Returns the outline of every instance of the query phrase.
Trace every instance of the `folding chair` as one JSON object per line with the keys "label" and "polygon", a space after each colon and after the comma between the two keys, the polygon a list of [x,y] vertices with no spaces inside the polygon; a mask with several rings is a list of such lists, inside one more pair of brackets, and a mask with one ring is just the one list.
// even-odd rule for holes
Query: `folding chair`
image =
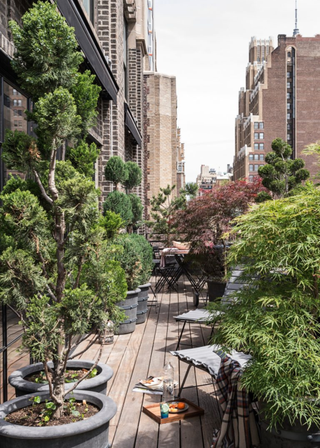
{"label": "folding chair", "polygon": [[[203,309],[200,309],[196,308],[198,309],[188,311],[188,312],[182,314],[177,316],[174,316],[174,319],[178,322],[183,322],[183,323],[179,336],[176,348],[176,350],[179,348],[186,324],[187,323],[206,323],[210,316],[210,314],[207,310]],[[209,339],[213,333],[214,329],[214,327],[212,327],[212,328]]]}
{"label": "folding chair", "polygon": [[[179,391],[179,397],[183,388],[189,373],[191,367],[195,367],[207,372],[215,379],[217,378],[219,372],[221,361],[226,355],[221,349],[221,347],[217,345],[206,345],[206,346],[176,351],[169,351],[173,356],[177,356],[179,360],[189,365],[180,386]],[[227,355],[240,364],[241,368],[244,368],[247,363],[251,358],[251,356],[242,352],[233,351]]]}

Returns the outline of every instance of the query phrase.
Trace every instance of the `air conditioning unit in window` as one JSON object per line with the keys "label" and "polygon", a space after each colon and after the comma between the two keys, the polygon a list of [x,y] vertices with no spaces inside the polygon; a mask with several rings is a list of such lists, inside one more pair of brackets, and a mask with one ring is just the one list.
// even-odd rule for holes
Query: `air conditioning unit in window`
{"label": "air conditioning unit in window", "polygon": [[153,55],[152,50],[152,46],[148,46],[148,55],[151,56]]}
{"label": "air conditioning unit in window", "polygon": [[152,0],[148,0],[147,4],[148,2],[148,9],[151,10],[152,10]]}
{"label": "air conditioning unit in window", "polygon": [[152,33],[152,24],[149,20],[147,25],[148,33]]}
{"label": "air conditioning unit in window", "polygon": [[177,172],[179,173],[183,173],[184,171],[184,162],[177,162]]}

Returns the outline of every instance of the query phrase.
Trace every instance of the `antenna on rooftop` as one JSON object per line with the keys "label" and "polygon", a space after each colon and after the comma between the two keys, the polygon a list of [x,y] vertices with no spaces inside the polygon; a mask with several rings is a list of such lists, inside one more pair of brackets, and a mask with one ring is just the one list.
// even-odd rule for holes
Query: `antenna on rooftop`
{"label": "antenna on rooftop", "polygon": [[297,0],[295,0],[295,27],[293,31],[293,37],[295,37],[298,33],[299,35],[299,32],[297,20]]}

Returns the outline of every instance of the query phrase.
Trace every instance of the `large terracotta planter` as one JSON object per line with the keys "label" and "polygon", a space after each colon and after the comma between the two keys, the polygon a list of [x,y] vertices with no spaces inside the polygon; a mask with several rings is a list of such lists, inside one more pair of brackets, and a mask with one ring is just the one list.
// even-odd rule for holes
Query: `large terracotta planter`
{"label": "large terracotta planter", "polygon": [[[86,391],[73,391],[73,397],[77,400],[86,400],[87,403],[96,405],[100,410],[97,414],[85,420],[69,424],[49,427],[31,427],[16,425],[9,423],[4,420],[6,416],[15,410],[21,409],[30,406],[30,398],[34,396],[33,394],[26,395],[4,403],[0,407],[0,444],[1,448],[94,448],[106,448],[110,447],[108,439],[109,427],[109,422],[116,413],[117,409],[116,405],[111,398],[98,393]],[[43,392],[39,394],[42,401],[49,398],[49,393]]]}
{"label": "large terracotta planter", "polygon": [[[48,384],[41,384],[29,381],[25,379],[28,376],[43,370],[43,363],[36,363],[17,370],[12,373],[9,378],[9,382],[15,389],[17,397],[30,393],[37,394],[40,392],[45,392],[49,390]],[[113,370],[108,366],[102,363],[98,363],[97,367],[98,374],[92,378],[84,380],[77,386],[77,390],[86,390],[106,394],[107,390],[107,384],[109,380],[113,375]],[[80,369],[84,368],[88,370],[91,368],[94,363],[93,361],[79,360],[71,360],[67,362],[67,368],[74,369]],[[73,383],[65,383],[65,389],[67,390],[72,387]],[[52,363],[48,364],[52,367]]]}
{"label": "large terracotta planter", "polygon": [[141,289],[137,288],[136,290],[128,291],[126,299],[125,299],[116,304],[126,313],[126,318],[124,322],[121,322],[116,332],[118,335],[124,334],[131,333],[135,330],[137,318],[138,299],[138,295]]}

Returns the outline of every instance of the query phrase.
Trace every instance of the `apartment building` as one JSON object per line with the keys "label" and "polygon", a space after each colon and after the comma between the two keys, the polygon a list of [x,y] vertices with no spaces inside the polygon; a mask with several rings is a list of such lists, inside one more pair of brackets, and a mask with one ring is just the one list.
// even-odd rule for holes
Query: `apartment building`
{"label": "apartment building", "polygon": [[174,195],[178,195],[180,188],[184,187],[185,183],[184,164],[184,148],[180,138],[180,130],[177,126],[177,105],[176,78],[173,76],[164,75],[157,72],[145,72],[144,77],[145,107],[145,122],[144,137],[147,160],[147,186],[146,190],[147,198],[147,202],[146,207],[148,216],[150,212],[150,200],[159,193],[159,189],[165,187],[175,185]]}
{"label": "apartment building", "polygon": [[278,45],[275,49],[271,39],[259,40],[253,37],[249,46],[249,61],[246,71],[246,87],[241,89],[239,93],[239,108],[235,123],[235,140],[234,179],[246,178],[250,181],[257,174],[259,167],[265,163],[265,154],[271,151],[271,143],[276,138],[281,138],[286,141],[293,147],[293,158],[303,158],[310,173],[314,175],[318,170],[313,156],[305,156],[302,152],[305,146],[320,139],[320,75],[319,71],[320,57],[320,34],[313,37],[303,37],[299,34],[295,34],[292,38],[282,34],[278,36]]}
{"label": "apartment building", "polygon": [[[102,193],[101,204],[112,187],[110,182],[105,181],[103,172],[105,164],[112,155],[117,155],[126,160],[136,161],[143,170],[145,161],[142,138],[143,118],[143,70],[149,67],[150,57],[147,52],[147,29],[148,9],[146,0],[57,0],[57,7],[70,26],[74,27],[77,40],[85,57],[84,68],[89,68],[96,77],[96,82],[103,88],[99,100],[97,125],[90,131],[89,140],[95,142],[100,149],[100,155],[96,168],[95,180]],[[23,14],[34,3],[29,0],[20,0],[6,1],[2,0],[0,11],[0,78],[1,83],[0,110],[0,142],[3,141],[5,129],[33,131],[24,119],[24,110],[30,109],[31,99],[19,87],[15,74],[11,69],[10,62],[13,56],[14,48],[8,24],[10,19],[14,19],[19,23]],[[0,189],[9,175],[2,163],[0,173]],[[144,180],[136,192],[145,203]]]}

